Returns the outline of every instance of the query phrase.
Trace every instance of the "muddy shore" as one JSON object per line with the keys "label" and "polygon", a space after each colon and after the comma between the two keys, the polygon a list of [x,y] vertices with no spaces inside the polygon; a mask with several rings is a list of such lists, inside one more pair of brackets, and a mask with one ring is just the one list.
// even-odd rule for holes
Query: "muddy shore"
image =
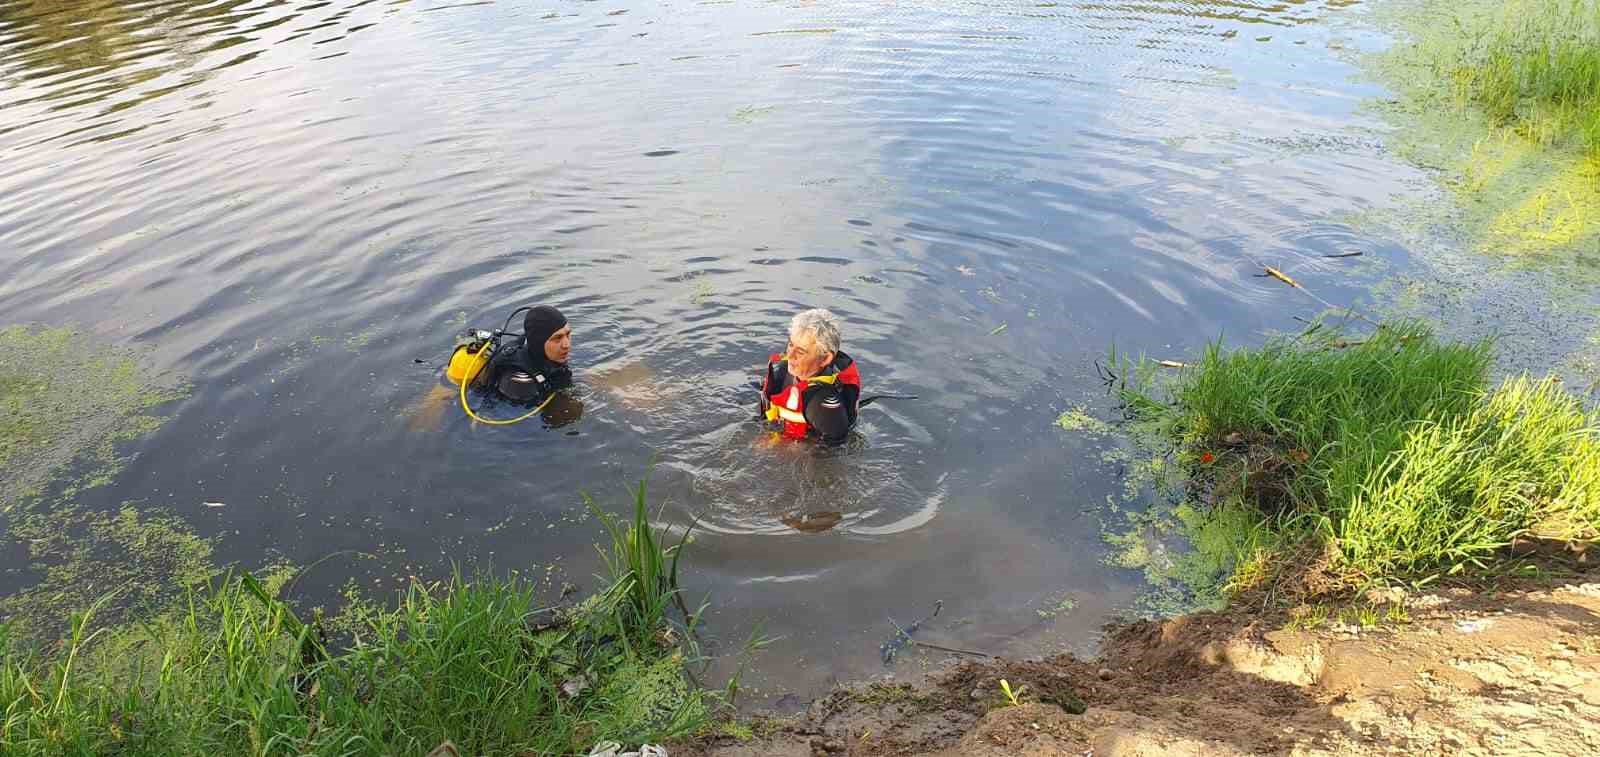
{"label": "muddy shore", "polygon": [[[794,718],[750,718],[724,734],[677,745],[672,754],[730,757],[841,755],[1367,755],[1371,754],[1556,755],[1600,754],[1600,571],[1590,570],[1571,583],[1483,590],[1442,590],[1403,598],[1410,619],[1371,629],[1334,625],[1311,630],[1289,628],[1284,617],[1236,610],[1138,622],[1110,629],[1099,658],[1087,661],[1066,655],[1031,661],[995,660],[954,662],[917,685],[875,683],[836,690]],[[998,685],[1001,678],[1022,689],[1019,705],[1011,705]]]}

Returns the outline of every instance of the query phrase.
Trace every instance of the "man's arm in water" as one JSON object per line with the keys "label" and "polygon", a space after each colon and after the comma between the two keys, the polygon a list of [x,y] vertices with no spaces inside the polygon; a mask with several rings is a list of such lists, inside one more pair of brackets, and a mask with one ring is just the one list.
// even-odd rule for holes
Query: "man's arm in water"
{"label": "man's arm in water", "polygon": [[827,391],[817,393],[807,404],[805,413],[808,423],[826,443],[836,443],[844,441],[856,422],[861,388],[850,383],[831,386]]}

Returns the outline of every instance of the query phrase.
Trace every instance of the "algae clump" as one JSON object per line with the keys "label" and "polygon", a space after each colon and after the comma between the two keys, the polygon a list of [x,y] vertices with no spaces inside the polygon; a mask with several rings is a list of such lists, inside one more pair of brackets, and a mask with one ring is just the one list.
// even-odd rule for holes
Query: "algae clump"
{"label": "algae clump", "polygon": [[1106,434],[1112,430],[1109,424],[1089,414],[1084,406],[1080,405],[1063,413],[1057,418],[1056,425],[1066,430],[1097,434]]}
{"label": "algae clump", "polygon": [[121,617],[128,610],[153,608],[180,589],[213,575],[210,541],[197,536],[183,520],[168,514],[143,511],[126,502],[113,511],[83,507],[76,500],[84,490],[110,481],[127,459],[119,444],[150,434],[165,420],[154,409],[186,395],[182,382],[162,381],[135,352],[108,345],[78,331],[61,327],[11,326],[0,330],[0,492],[0,513],[6,520],[0,548],[27,558],[24,566],[6,566],[8,595],[0,598],[0,616],[18,637],[47,638],[70,612],[83,610],[105,595],[114,599],[100,616]]}
{"label": "algae clump", "polygon": [[0,331],[0,458],[0,512],[6,512],[40,495],[44,486],[73,462],[87,466],[79,486],[102,484],[121,466],[114,445],[148,434],[160,425],[161,419],[148,411],[187,394],[183,385],[163,385],[135,354],[101,344],[70,328],[11,326]]}

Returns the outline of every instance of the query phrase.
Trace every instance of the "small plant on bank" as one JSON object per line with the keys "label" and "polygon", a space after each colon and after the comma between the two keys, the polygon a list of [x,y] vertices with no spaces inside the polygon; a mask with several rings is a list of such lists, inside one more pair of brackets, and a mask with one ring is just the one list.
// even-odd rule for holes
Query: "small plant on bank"
{"label": "small plant on bank", "polygon": [[1384,613],[1384,622],[1394,625],[1405,625],[1410,623],[1411,619],[1409,611],[1403,603],[1392,603],[1387,606]]}
{"label": "small plant on bank", "polygon": [[1289,612],[1289,621],[1285,627],[1289,630],[1319,630],[1328,623],[1330,612],[1329,607],[1321,602],[1293,607]]}
{"label": "small plant on bank", "polygon": [[1008,702],[1010,706],[1020,706],[1020,697],[1026,687],[1024,686],[1019,686],[1014,690],[1006,679],[1000,679],[999,683],[1001,691]]}
{"label": "small plant on bank", "polygon": [[1377,608],[1369,605],[1356,605],[1348,608],[1345,613],[1347,624],[1358,627],[1363,630],[1372,630],[1378,627],[1380,620],[1380,616]]}

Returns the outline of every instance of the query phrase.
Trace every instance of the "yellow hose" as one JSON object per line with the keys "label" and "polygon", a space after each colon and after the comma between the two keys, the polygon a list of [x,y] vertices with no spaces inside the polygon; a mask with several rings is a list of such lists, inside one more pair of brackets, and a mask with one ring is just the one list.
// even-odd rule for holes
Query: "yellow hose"
{"label": "yellow hose", "polygon": [[[489,425],[500,426],[511,425],[526,420],[543,410],[554,398],[556,391],[552,390],[547,398],[536,407],[527,413],[514,419],[504,420],[487,419],[478,415],[470,408],[467,398],[467,385],[475,381],[486,365],[481,367],[470,377],[464,376],[459,385],[460,389],[459,393],[460,403],[465,412],[472,420]],[[471,356],[474,361],[492,346],[494,342],[486,342],[478,351]]]}

